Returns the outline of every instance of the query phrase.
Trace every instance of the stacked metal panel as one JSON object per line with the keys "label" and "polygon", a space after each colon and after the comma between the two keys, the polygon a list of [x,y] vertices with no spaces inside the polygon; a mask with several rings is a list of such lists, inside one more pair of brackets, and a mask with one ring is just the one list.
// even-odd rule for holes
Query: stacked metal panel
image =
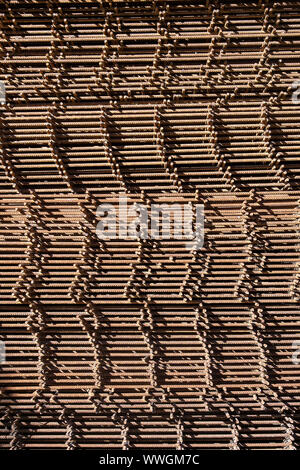
{"label": "stacked metal panel", "polygon": [[[4,0],[0,6],[0,78],[5,84],[6,102],[0,106],[0,336],[6,347],[6,362],[0,365],[0,447],[13,449],[188,448],[211,449],[293,449],[299,447],[300,366],[298,362],[300,277],[299,234],[300,213],[299,102],[300,1],[229,1],[34,1]],[[99,240],[96,235],[98,204],[116,202],[121,193],[138,203],[172,202],[205,204],[205,236],[203,248],[196,253],[188,250],[183,240]]]}

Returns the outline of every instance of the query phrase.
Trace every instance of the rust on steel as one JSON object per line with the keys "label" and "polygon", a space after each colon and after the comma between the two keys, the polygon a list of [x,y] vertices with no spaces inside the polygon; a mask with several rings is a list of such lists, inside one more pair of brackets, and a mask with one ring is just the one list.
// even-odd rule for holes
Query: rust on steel
{"label": "rust on steel", "polygon": [[[0,340],[6,344],[6,359],[0,363],[0,447],[13,449],[188,448],[211,449],[296,449],[299,445],[300,368],[295,348],[300,340],[300,259],[299,250],[300,198],[300,106],[297,88],[300,84],[300,1],[277,1],[74,1],[60,0],[36,1],[2,0],[0,7],[0,79],[6,90],[0,105]],[[122,193],[139,203],[203,203],[205,212],[204,246],[197,252],[188,251],[183,240],[98,240],[96,231],[98,204],[115,202]]]}

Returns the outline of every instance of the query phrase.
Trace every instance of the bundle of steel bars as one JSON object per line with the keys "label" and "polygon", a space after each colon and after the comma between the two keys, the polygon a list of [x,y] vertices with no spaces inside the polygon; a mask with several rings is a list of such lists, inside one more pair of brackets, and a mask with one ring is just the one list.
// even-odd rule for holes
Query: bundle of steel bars
{"label": "bundle of steel bars", "polygon": [[[135,449],[139,448],[204,449],[297,449],[300,444],[300,71],[300,1],[152,0],[139,1],[37,0],[2,0],[0,6],[0,79],[5,91],[0,107],[0,340],[5,346],[5,357],[0,364],[0,448],[5,449]],[[184,239],[99,239],[96,233],[98,205],[117,203],[120,194],[139,204],[203,204],[205,217],[203,248],[190,251]]]}

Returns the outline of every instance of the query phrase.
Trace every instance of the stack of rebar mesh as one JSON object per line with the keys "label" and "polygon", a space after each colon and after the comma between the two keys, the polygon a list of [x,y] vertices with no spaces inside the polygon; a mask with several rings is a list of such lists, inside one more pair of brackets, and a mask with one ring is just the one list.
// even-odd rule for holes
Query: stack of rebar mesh
{"label": "stack of rebar mesh", "polygon": [[[6,361],[0,365],[1,406],[0,447],[18,449],[97,449],[104,448],[295,449],[300,443],[300,353],[300,309],[299,231],[300,217],[300,90],[300,1],[132,1],[2,0],[0,7],[0,78],[5,84],[6,98],[0,109],[0,336],[6,347]],[[120,194],[149,206],[154,203],[205,204],[205,235],[202,250],[188,250],[185,240],[157,239],[99,239],[96,234],[98,204],[115,203]]]}

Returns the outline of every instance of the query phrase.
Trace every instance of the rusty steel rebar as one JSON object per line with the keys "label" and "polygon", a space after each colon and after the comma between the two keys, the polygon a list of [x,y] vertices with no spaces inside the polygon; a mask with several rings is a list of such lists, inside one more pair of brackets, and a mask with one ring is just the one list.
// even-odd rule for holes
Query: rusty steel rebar
{"label": "rusty steel rebar", "polygon": [[[298,103],[300,34],[300,1],[158,0],[132,1],[44,0],[28,2],[3,0],[0,5],[0,79],[5,84],[6,102],[0,105],[0,338],[6,345],[6,361],[0,364],[0,449],[129,449],[133,448],[266,449],[297,449],[300,444],[300,365],[293,360],[300,337],[300,165],[300,107]],[[96,235],[98,204],[117,204],[121,194],[134,203],[204,204],[205,221],[204,244],[197,252],[188,249],[185,240],[120,239],[100,240]]]}

